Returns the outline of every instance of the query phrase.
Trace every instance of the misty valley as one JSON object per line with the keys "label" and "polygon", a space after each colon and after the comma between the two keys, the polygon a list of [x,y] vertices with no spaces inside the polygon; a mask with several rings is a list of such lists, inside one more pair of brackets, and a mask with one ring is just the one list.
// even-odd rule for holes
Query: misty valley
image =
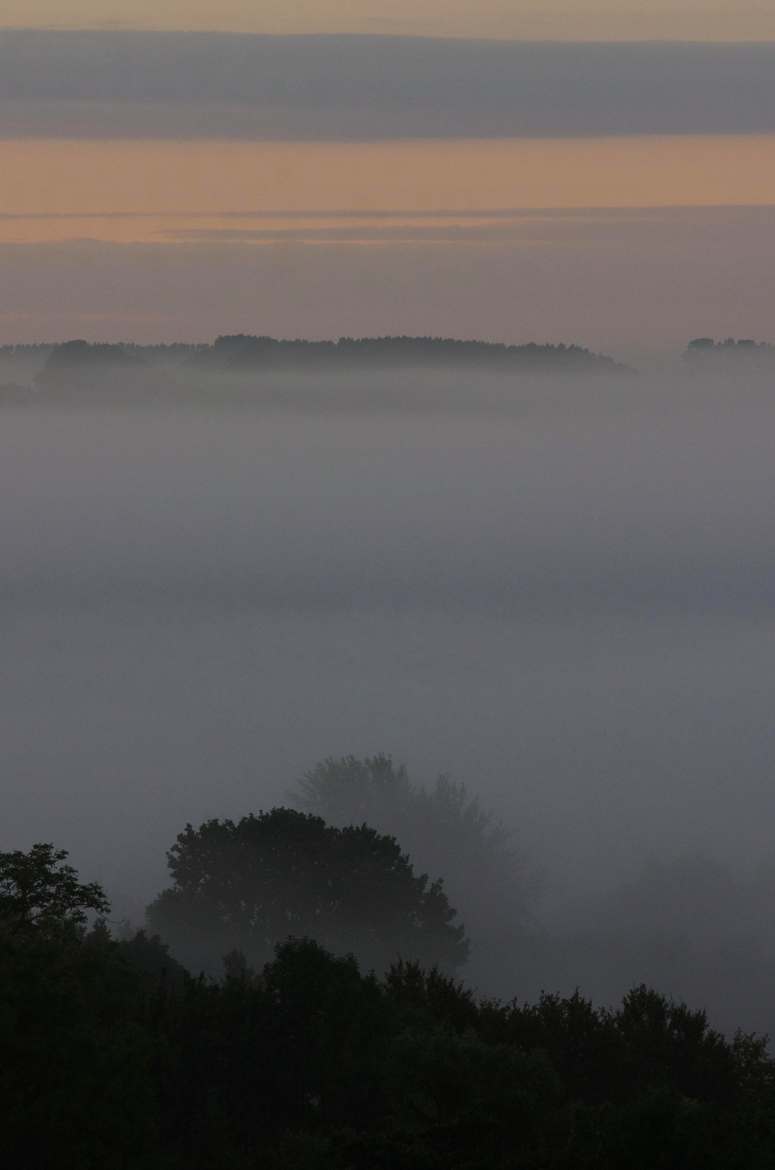
{"label": "misty valley", "polygon": [[775,720],[775,335],[775,4],[746,0],[392,0],[133,0],[3,0],[0,32],[0,1162],[19,1170],[765,1170],[775,1168]]}
{"label": "misty valley", "polygon": [[768,1167],[775,1157],[775,997],[773,786],[775,396],[771,346],[697,339],[668,369],[639,372],[575,346],[512,347],[406,338],[291,344],[242,335],[199,346],[20,346],[0,348],[0,585],[3,814],[0,829],[0,1078],[5,1148],[28,1164],[67,1167],[387,1170]]}

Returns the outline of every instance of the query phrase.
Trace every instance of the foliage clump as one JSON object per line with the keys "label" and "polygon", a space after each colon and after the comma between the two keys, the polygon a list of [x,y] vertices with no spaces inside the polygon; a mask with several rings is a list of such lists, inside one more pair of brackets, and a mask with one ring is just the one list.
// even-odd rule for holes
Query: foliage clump
{"label": "foliage clump", "polygon": [[412,779],[407,768],[383,753],[361,759],[353,755],[325,758],[302,776],[290,795],[297,806],[339,826],[366,823],[396,838],[417,868],[444,876],[446,891],[465,923],[471,943],[470,978],[499,994],[510,994],[516,980],[521,980],[529,954],[536,949],[537,930],[531,909],[537,884],[518,848],[515,833],[470,792],[466,784],[443,774],[427,786]]}
{"label": "foliage clump", "polygon": [[110,906],[105,895],[98,883],[81,884],[75,869],[66,863],[68,851],[55,849],[52,843],[36,843],[29,852],[17,851],[0,853],[0,932],[12,935],[33,930],[38,932],[81,927],[87,921],[88,912],[105,913]]}
{"label": "foliage clump", "polygon": [[[195,978],[180,970],[157,939],[142,935],[119,942],[100,921],[88,930],[79,917],[98,896],[70,870],[66,881],[86,893],[58,901],[56,887],[24,930],[8,915],[0,923],[0,1126],[8,1165],[53,1166],[68,1170],[470,1170],[768,1170],[775,1162],[775,1066],[764,1039],[746,1034],[727,1039],[712,1028],[704,1014],[639,985],[614,1009],[596,1008],[582,996],[543,995],[535,1004],[481,1000],[450,974],[406,960],[392,965],[383,978],[363,973],[353,956],[334,955],[309,938],[285,941],[257,971],[234,954],[222,979]],[[0,872],[51,874],[51,861],[63,855],[0,853]]]}
{"label": "foliage clump", "polygon": [[341,828],[326,824],[322,818],[283,808],[242,818],[239,822],[213,819],[195,829],[188,824],[167,856],[174,885],[161,893],[148,910],[150,926],[169,942],[175,954],[190,967],[212,972],[219,969],[222,955],[239,949],[251,964],[259,965],[270,959],[276,945],[291,936],[313,938],[335,954],[355,953],[365,968],[383,971],[400,956],[451,969],[464,963],[469,952],[463,926],[455,924],[456,913],[447,900],[441,880],[430,881],[426,873],[417,875],[396,840],[363,824]]}

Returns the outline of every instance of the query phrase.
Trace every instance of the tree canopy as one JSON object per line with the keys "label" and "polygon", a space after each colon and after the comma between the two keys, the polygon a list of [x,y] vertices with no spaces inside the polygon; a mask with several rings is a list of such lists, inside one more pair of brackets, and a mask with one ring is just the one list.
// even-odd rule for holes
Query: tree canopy
{"label": "tree canopy", "polygon": [[506,995],[530,948],[525,941],[532,929],[530,907],[532,880],[518,850],[513,832],[468,791],[467,785],[442,774],[428,787],[412,780],[406,767],[382,753],[362,759],[353,755],[325,758],[304,774],[292,791],[291,800],[299,807],[339,826],[366,822],[397,839],[418,869],[443,875],[447,892],[464,920],[472,945],[472,978],[491,978],[494,971],[502,972],[502,983],[489,989]]}
{"label": "tree canopy", "polygon": [[247,816],[238,821],[210,819],[195,830],[189,823],[167,855],[173,882],[148,908],[148,922],[170,945],[175,955],[188,966],[214,972],[226,954],[239,949],[253,965],[269,960],[276,944],[290,937],[310,937],[336,954],[353,952],[366,968],[382,971],[400,956],[451,970],[466,961],[468,948],[463,926],[455,924],[456,911],[450,906],[440,880],[430,881],[426,874],[417,875],[396,840],[363,824],[341,828],[326,824],[322,818],[281,807],[270,812]]}
{"label": "tree canopy", "polygon": [[544,996],[532,1006],[480,1001],[450,977],[406,963],[395,965],[383,981],[361,973],[353,957],[333,956],[308,939],[286,942],[257,976],[245,971],[220,981],[154,979],[131,963],[126,948],[103,931],[48,936],[24,935],[0,950],[0,998],[4,1060],[0,1064],[0,1118],[6,1162],[71,1170],[171,1167],[199,1170],[495,1170],[698,1170],[769,1170],[775,1157],[775,1070],[763,1040],[743,1035],[730,1042],[710,1028],[704,1015],[639,986],[616,1011],[597,1009],[581,996]]}
{"label": "tree canopy", "polygon": [[[175,967],[159,940],[142,935],[118,942],[102,922],[87,930],[79,917],[103,899],[96,885],[83,884],[54,846],[38,847],[29,854],[2,854],[3,872],[56,876],[65,870],[65,897],[50,897],[46,880],[24,929],[3,934],[0,950],[0,1126],[6,1163],[72,1170],[178,1170],[516,1170],[769,1170],[775,1162],[775,1066],[764,1038],[740,1033],[728,1040],[710,1026],[705,1015],[639,984],[616,1009],[598,1008],[581,995],[542,995],[534,1004],[482,1000],[448,973],[406,959],[392,965],[383,978],[363,973],[352,955],[334,955],[309,938],[284,941],[258,973],[236,962],[220,981],[196,978]],[[255,856],[251,837],[263,825],[265,862],[309,852],[319,885],[328,882],[322,831],[344,838],[316,818],[277,809],[240,823],[216,822],[236,850]],[[222,853],[221,839],[192,829],[200,854],[177,851],[181,875],[196,894],[198,872],[205,889]],[[293,825],[301,851],[288,855],[280,842]],[[369,872],[364,862],[350,873],[353,887]],[[17,886],[6,875],[3,897],[17,897]],[[74,923],[74,929],[44,929],[48,922]],[[233,873],[235,895],[250,888]]]}
{"label": "tree canopy", "polygon": [[107,912],[110,904],[98,883],[81,884],[75,869],[65,863],[69,852],[55,849],[52,843],[36,843],[28,852],[18,851],[0,853],[0,928],[12,934],[30,930],[42,931],[57,928],[75,928],[83,926],[90,911],[100,914]]}

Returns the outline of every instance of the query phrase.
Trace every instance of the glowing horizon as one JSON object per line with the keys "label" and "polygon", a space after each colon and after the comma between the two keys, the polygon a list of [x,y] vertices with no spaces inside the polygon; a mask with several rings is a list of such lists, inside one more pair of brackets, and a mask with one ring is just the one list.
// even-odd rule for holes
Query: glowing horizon
{"label": "glowing horizon", "polygon": [[[242,330],[313,336],[382,332],[440,333],[522,340],[575,340],[609,352],[621,344],[665,344],[703,333],[768,335],[775,191],[773,50],[518,49],[350,42],[245,43],[210,39],[7,36],[2,39],[4,96],[0,134],[0,245],[5,276],[0,295],[0,338],[5,341],[76,336],[160,339]],[[466,35],[472,29],[470,6],[432,4],[410,6],[427,27],[404,21],[411,8],[406,2],[391,10],[392,31]],[[300,32],[317,33],[324,14],[362,32],[369,5],[307,4],[293,11]],[[154,4],[157,22],[206,26],[212,4]],[[68,7],[71,27],[82,27],[90,11],[103,27],[118,28],[123,3]],[[579,39],[578,13],[565,24],[543,4],[545,26],[555,39]],[[706,4],[686,2],[679,12],[709,32]],[[476,33],[484,35],[504,4],[477,9]],[[226,24],[253,10],[229,0],[219,9]],[[12,0],[5,23],[31,24],[17,0]],[[36,24],[50,24],[60,6],[37,4]],[[639,28],[630,4],[623,7],[631,41]],[[151,8],[141,2],[128,24],[139,26]],[[281,8],[271,4],[260,9],[264,22]]]}
{"label": "glowing horizon", "polygon": [[775,41],[775,12],[766,12],[759,3],[710,0],[660,0],[646,9],[636,0],[573,0],[486,0],[474,7],[466,0],[394,0],[388,13],[373,0],[299,0],[290,13],[284,0],[264,0],[259,10],[246,0],[156,0],[137,0],[128,14],[126,0],[72,0],[63,18],[61,0],[36,0],[32,7],[27,0],[6,0],[0,27],[99,28],[171,29],[292,34],[365,34],[443,36],[473,38],[580,41],[665,40],[720,41]]}
{"label": "glowing horizon", "polygon": [[775,204],[775,136],[644,138],[398,142],[371,144],[198,142],[0,141],[0,163],[5,179],[0,200],[0,242],[30,242],[84,238],[84,222],[90,239],[150,243],[172,227],[191,228],[204,216],[212,227],[234,229],[241,213],[281,212],[313,220],[333,211],[344,217],[366,213],[489,213],[497,210],[749,206]]}

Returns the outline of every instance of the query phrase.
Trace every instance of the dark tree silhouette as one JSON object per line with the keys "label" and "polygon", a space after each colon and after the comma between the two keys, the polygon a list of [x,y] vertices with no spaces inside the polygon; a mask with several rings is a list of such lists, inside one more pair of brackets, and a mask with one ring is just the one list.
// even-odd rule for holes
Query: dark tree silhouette
{"label": "dark tree silhouette", "polygon": [[198,347],[191,360],[200,367],[262,370],[284,368],[308,368],[330,370],[353,368],[404,367],[448,368],[456,367],[489,369],[506,373],[547,370],[559,372],[631,373],[628,369],[607,356],[594,353],[578,345],[556,345],[531,343],[514,345],[440,337],[414,336],[341,337],[337,340],[313,341],[302,339],[284,340],[265,336],[237,334],[218,336],[211,347]]}
{"label": "dark tree silhouette", "polygon": [[85,924],[89,910],[101,914],[109,910],[109,902],[98,883],[81,884],[74,868],[65,864],[68,854],[66,850],[57,850],[51,843],[36,843],[28,852],[18,851],[0,853],[0,927],[14,935],[33,930],[42,931],[60,928],[78,928]]}
{"label": "dark tree silhouette", "polygon": [[450,906],[440,881],[430,882],[427,875],[416,876],[396,840],[363,825],[341,829],[327,825],[321,818],[282,808],[232,821],[209,820],[196,830],[189,824],[167,856],[174,883],[148,909],[148,922],[170,945],[175,955],[188,966],[216,973],[225,954],[240,950],[251,965],[269,961],[277,943],[291,937],[311,937],[334,953],[354,953],[365,967],[382,971],[400,956],[451,970],[467,960],[468,947],[462,926],[453,924],[457,912]]}
{"label": "dark tree silhouette", "polygon": [[488,990],[507,995],[527,959],[526,936],[536,934],[529,908],[533,882],[517,850],[512,832],[461,783],[442,775],[428,788],[412,781],[405,765],[395,763],[389,755],[381,754],[364,758],[349,756],[325,759],[306,772],[290,794],[294,804],[338,826],[366,822],[397,839],[417,869],[443,875],[447,892],[466,924],[472,944],[472,978],[488,983]]}
{"label": "dark tree silhouette", "polygon": [[[2,933],[0,949],[0,1126],[6,1163],[72,1170],[150,1168],[299,1170],[388,1167],[392,1170],[656,1170],[770,1170],[775,1163],[775,1067],[764,1037],[738,1033],[729,1041],[710,1026],[705,1014],[639,984],[618,1008],[598,1008],[578,992],[568,998],[543,994],[535,1004],[482,1000],[450,975],[406,960],[393,965],[383,980],[361,972],[354,957],[331,954],[309,938],[285,941],[259,974],[236,962],[220,983],[173,971],[158,939],[115,940],[103,922],[86,931],[80,918],[99,899],[94,886],[83,886],[52,846],[38,846],[35,854],[2,854],[5,898],[33,888],[32,910],[21,917],[28,929]],[[295,887],[288,863],[332,898],[330,855],[339,841],[361,858],[349,885],[370,873],[363,854],[381,858],[380,837],[365,829],[366,846],[354,851],[352,835],[329,829],[315,818],[278,810],[234,825],[209,822],[177,855],[194,895],[211,890],[216,872],[223,895],[244,916],[252,896],[244,859],[256,858],[254,834],[266,833],[261,852],[268,872],[281,865],[283,889]],[[232,873],[221,861],[223,834],[206,830],[222,829],[240,864]],[[73,929],[43,929],[48,921],[73,923]],[[29,886],[28,871],[45,879]]]}

